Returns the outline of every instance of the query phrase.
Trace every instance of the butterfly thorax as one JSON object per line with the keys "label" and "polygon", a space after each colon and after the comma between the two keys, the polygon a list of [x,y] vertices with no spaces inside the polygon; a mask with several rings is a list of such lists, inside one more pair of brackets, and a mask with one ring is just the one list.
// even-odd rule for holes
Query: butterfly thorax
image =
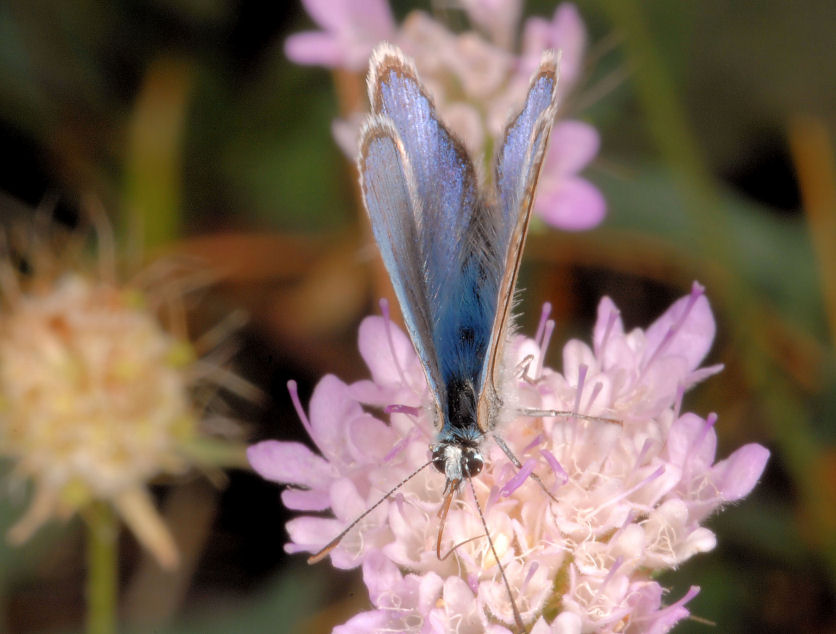
{"label": "butterfly thorax", "polygon": [[447,486],[457,486],[465,479],[477,475],[483,467],[484,460],[479,449],[484,434],[477,423],[476,395],[471,381],[455,378],[448,382],[446,388],[447,401],[444,413],[444,420],[436,441],[432,447],[433,463],[437,470],[446,475]]}

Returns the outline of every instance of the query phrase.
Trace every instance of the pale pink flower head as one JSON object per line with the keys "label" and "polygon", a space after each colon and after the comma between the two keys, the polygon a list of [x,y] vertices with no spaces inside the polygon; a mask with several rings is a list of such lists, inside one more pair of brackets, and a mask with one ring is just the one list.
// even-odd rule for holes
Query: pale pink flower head
{"label": "pale pink flower head", "polygon": [[371,51],[379,41],[391,38],[395,32],[395,24],[387,0],[303,0],[303,5],[310,16],[323,30],[311,31],[291,35],[285,43],[285,52],[292,61],[300,64],[325,66],[331,68],[341,67],[359,71],[365,68]]}
{"label": "pale pink flower head", "polygon": [[563,120],[556,123],[552,131],[551,140],[538,186],[534,210],[547,224],[567,230],[585,230],[597,226],[603,219],[606,213],[606,202],[600,191],[591,183],[578,175],[596,156],[600,143],[597,131],[589,124],[575,120]]}
{"label": "pale pink flower head", "polygon": [[[535,17],[527,19],[520,32],[521,3],[517,0],[462,0],[461,5],[476,29],[456,33],[423,11],[413,11],[396,27],[386,4],[381,0],[325,2],[321,0],[305,0],[305,5],[314,20],[325,30],[291,35],[286,44],[287,55],[296,62],[357,70],[365,68],[370,51],[379,40],[390,40],[413,58],[422,79],[431,95],[444,122],[460,137],[475,163],[487,174],[492,151],[501,144],[510,113],[518,111],[543,51],[549,48],[559,52],[560,92],[562,103],[580,77],[587,32],[576,8],[570,3],[559,4],[551,20]],[[590,229],[601,222],[607,210],[603,196],[590,182],[577,176],[596,156],[599,146],[598,134],[589,124],[561,119],[554,127],[550,149],[542,169],[541,184],[532,210],[551,226],[572,231]],[[332,123],[335,140],[350,159],[356,157],[358,134],[366,113],[352,113]]]}
{"label": "pale pink flower head", "polygon": [[[554,324],[544,317],[535,339],[515,335],[507,344],[503,361],[506,374],[498,433],[521,462],[517,469],[492,439],[484,442],[485,468],[457,494],[447,517],[442,550],[452,555],[440,560],[435,551],[445,477],[431,469],[422,469],[351,530],[329,556],[340,569],[361,566],[373,609],[336,628],[336,632],[507,632],[514,627],[513,607],[477,511],[477,500],[521,617],[530,632],[666,632],[689,613],[685,606],[699,589],[670,600],[652,576],[713,548],[717,538],[701,524],[713,511],[750,493],[769,458],[767,449],[751,443],[716,463],[715,417],[680,412],[683,391],[720,370],[720,366],[700,367],[714,337],[714,320],[702,288],[696,284],[690,294],[676,302],[646,330],[625,331],[615,304],[606,298],[601,302],[591,345],[573,340],[564,347],[562,374],[542,365]],[[369,317],[361,324],[359,344],[371,378],[350,385],[328,376],[315,388],[307,416],[293,397],[319,454],[297,443],[264,441],[249,448],[251,466],[265,478],[290,486],[281,494],[287,507],[307,513],[331,510],[335,518],[303,515],[289,522],[287,552],[317,552],[358,516],[427,461],[435,434],[424,373],[407,337],[385,318]],[[576,413],[538,417],[531,408]]]}
{"label": "pale pink flower head", "polygon": [[580,76],[587,37],[584,23],[575,5],[567,2],[561,4],[556,8],[551,21],[536,16],[527,19],[523,27],[521,63],[521,70],[531,73],[536,69],[541,51],[547,49],[553,49],[560,52],[561,60],[561,80],[568,84],[567,88],[572,87]]}
{"label": "pale pink flower head", "polygon": [[[11,224],[0,240],[0,456],[10,467],[1,480],[5,491],[15,497],[30,489],[32,494],[25,510],[4,536],[14,545],[22,544],[48,523],[73,517],[88,518],[98,505],[108,505],[164,569],[178,566],[179,549],[148,487],[162,478],[178,478],[196,467],[217,468],[220,456],[229,456],[236,444],[214,433],[223,425],[234,427],[204,395],[239,386],[246,397],[245,383],[216,361],[221,355],[213,346],[191,342],[182,317],[186,298],[178,290],[206,286],[207,271],[196,264],[185,266],[172,259],[158,261],[128,281],[120,281],[109,224],[94,206],[92,214],[97,230],[99,257],[94,264],[77,251],[83,234],[68,234],[57,224]],[[19,262],[26,262],[30,268],[22,270]]]}

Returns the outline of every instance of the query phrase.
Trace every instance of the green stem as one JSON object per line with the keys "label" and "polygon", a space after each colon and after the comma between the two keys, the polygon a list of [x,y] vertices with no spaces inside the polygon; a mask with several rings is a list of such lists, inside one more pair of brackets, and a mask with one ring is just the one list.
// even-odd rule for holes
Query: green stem
{"label": "green stem", "polygon": [[112,634],[116,632],[117,614],[117,596],[118,578],[117,551],[118,521],[112,508],[105,504],[96,503],[87,518],[87,585],[86,589],[87,609],[87,626],[86,630],[88,634]]}

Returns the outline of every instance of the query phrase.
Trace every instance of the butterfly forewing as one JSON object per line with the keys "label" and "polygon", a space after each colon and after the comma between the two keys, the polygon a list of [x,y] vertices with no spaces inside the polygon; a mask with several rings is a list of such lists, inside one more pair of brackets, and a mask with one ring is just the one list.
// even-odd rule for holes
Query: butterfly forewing
{"label": "butterfly forewing", "polygon": [[[486,208],[479,199],[473,166],[462,144],[441,122],[432,101],[421,84],[414,67],[395,48],[383,45],[373,53],[369,84],[369,94],[373,112],[391,121],[399,134],[413,174],[415,187],[420,204],[413,209],[415,226],[428,305],[426,309],[431,317],[431,334],[437,369],[443,383],[437,392],[445,420],[449,420],[448,399],[449,388],[467,384],[474,397],[482,387],[477,385],[487,350],[496,308],[497,287],[501,272],[494,248],[496,226],[486,215]],[[417,310],[417,306],[401,304],[405,313]],[[404,281],[392,280],[397,285]]]}
{"label": "butterfly forewing", "polygon": [[432,393],[436,396],[443,387],[438,370],[438,364],[432,338],[432,317],[430,313],[426,281],[422,271],[423,256],[416,219],[420,208],[411,167],[398,132],[389,119],[382,117],[371,117],[362,132],[358,162],[362,192],[372,228],[401,307],[405,323],[424,367]]}
{"label": "butterfly forewing", "polygon": [[542,57],[539,69],[533,78],[522,111],[508,124],[502,146],[497,156],[495,178],[497,188],[500,243],[503,258],[502,267],[503,273],[498,285],[497,308],[491,330],[492,336],[481,380],[485,388],[480,397],[480,425],[485,431],[490,405],[487,401],[493,397],[498,384],[498,369],[500,361],[500,348],[507,335],[506,330],[528,225],[536,186],[557,109],[557,76],[554,55],[547,51]]}

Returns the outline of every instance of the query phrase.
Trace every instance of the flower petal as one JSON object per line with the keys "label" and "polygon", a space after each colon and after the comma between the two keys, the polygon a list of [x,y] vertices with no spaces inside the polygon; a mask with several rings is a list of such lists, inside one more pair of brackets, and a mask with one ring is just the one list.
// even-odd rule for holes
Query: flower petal
{"label": "flower petal", "polygon": [[402,385],[404,372],[415,363],[415,354],[413,346],[407,335],[391,321],[379,316],[372,316],[364,319],[359,326],[358,345],[360,354],[370,371],[372,380],[379,385],[385,386],[392,385]]}
{"label": "flower petal", "polygon": [[362,408],[350,395],[348,386],[336,377],[332,375],[326,375],[320,381],[315,388],[310,400],[309,411],[313,440],[322,453],[324,457],[332,462],[339,459],[345,459],[346,455],[344,438],[347,422],[356,417],[364,415]]}
{"label": "flower petal", "polygon": [[320,456],[314,453],[306,446],[297,442],[284,442],[272,440],[267,440],[248,447],[247,452],[248,461],[254,470],[265,479],[284,484],[292,484],[305,486],[314,489],[327,489],[333,477],[333,471],[328,462]]}
{"label": "flower petal", "polygon": [[649,362],[654,356],[681,356],[688,360],[689,369],[695,369],[708,353],[714,338],[716,330],[714,318],[708,301],[699,286],[695,285],[690,295],[680,298],[657,320],[646,330],[645,362]]}
{"label": "flower petal", "polygon": [[577,614],[567,611],[563,611],[553,622],[551,628],[552,634],[579,634],[582,630],[582,620]]}
{"label": "flower petal", "polygon": [[367,634],[371,632],[383,632],[387,630],[390,619],[389,612],[385,610],[376,610],[359,613],[343,624],[333,628],[332,634]]}
{"label": "flower petal", "polygon": [[602,194],[589,182],[581,178],[572,177],[562,179],[550,187],[547,181],[538,192],[535,200],[534,209],[538,216],[551,226],[570,231],[578,231],[591,229],[600,223],[606,214],[606,203]]}
{"label": "flower petal", "polygon": [[341,67],[345,59],[344,53],[339,43],[331,34],[317,31],[309,31],[293,34],[286,39],[284,48],[286,56],[295,63],[303,65],[319,65],[331,68]]}
{"label": "flower petal", "polygon": [[286,508],[301,511],[323,511],[330,508],[330,498],[326,492],[322,491],[310,491],[291,488],[288,488],[282,491],[281,496],[282,501]]}
{"label": "flower petal", "polygon": [[751,443],[740,448],[725,460],[718,463],[712,468],[713,479],[719,489],[725,501],[736,501],[749,494],[763,473],[770,454],[769,450],[756,443]]}
{"label": "flower petal", "polygon": [[543,167],[544,175],[572,175],[582,170],[597,155],[600,144],[600,138],[596,129],[589,124],[576,120],[564,120],[555,124],[551,134],[548,153]]}

